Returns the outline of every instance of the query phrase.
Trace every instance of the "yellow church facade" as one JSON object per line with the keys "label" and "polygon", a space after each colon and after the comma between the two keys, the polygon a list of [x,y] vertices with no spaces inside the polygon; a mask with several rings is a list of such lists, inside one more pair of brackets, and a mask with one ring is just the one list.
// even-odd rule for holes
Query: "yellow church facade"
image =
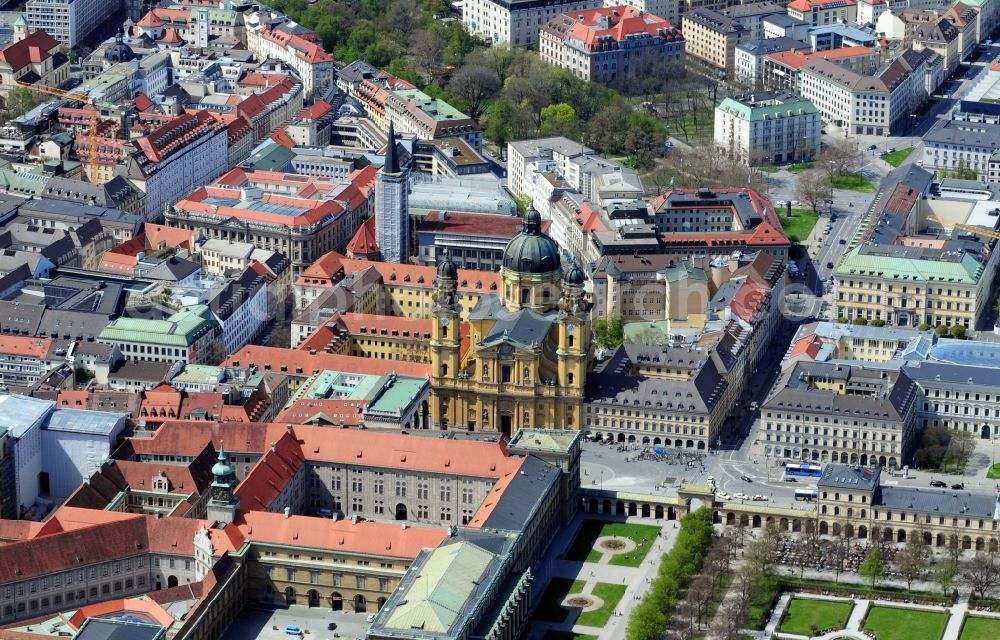
{"label": "yellow church facade", "polygon": [[578,430],[582,427],[586,377],[593,355],[590,304],[584,293],[585,275],[575,264],[563,272],[558,245],[541,231],[541,217],[533,208],[526,213],[521,232],[511,240],[505,250],[501,272],[501,286],[498,295],[483,295],[468,313],[468,322],[461,323],[462,310],[457,295],[457,268],[447,256],[439,263],[432,308],[433,327],[430,347],[432,370],[431,420],[435,428],[500,432],[508,436],[519,429],[542,428]]}

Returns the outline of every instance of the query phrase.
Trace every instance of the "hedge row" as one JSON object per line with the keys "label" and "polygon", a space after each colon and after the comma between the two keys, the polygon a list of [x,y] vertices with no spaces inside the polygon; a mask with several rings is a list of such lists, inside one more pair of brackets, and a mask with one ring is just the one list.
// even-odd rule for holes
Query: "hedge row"
{"label": "hedge row", "polygon": [[627,640],[660,640],[666,631],[668,619],[678,604],[682,591],[700,570],[706,552],[714,540],[711,512],[704,507],[683,517],[680,522],[680,527],[673,547],[662,559],[650,592],[633,611],[629,619],[626,634]]}

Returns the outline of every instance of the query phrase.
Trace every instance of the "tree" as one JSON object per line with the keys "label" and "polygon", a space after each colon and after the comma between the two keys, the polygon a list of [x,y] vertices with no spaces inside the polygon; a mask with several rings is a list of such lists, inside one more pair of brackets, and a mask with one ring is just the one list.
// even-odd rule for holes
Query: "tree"
{"label": "tree", "polygon": [[470,64],[474,64],[488,68],[494,73],[499,86],[504,86],[508,77],[512,74],[519,52],[512,49],[505,44],[496,44],[487,48],[478,50],[470,54],[465,61]]}
{"label": "tree", "polygon": [[967,335],[966,327],[957,324],[952,326],[949,332],[952,338],[957,339],[966,339]]}
{"label": "tree", "polygon": [[565,136],[578,129],[578,117],[574,108],[570,105],[566,103],[555,103],[542,108],[540,113],[541,123],[539,134],[543,136]]}
{"label": "tree", "polygon": [[[931,329],[930,325],[926,323],[920,323],[917,327],[918,332],[919,331],[927,331]],[[1000,300],[998,300],[998,303],[1000,303]]]}
{"label": "tree", "polygon": [[878,319],[875,319],[870,322],[871,326],[877,327],[881,327],[885,326],[886,322],[885,320],[876,318]]}
{"label": "tree", "polygon": [[834,174],[844,175],[853,172],[860,165],[864,155],[857,146],[851,142],[835,140],[825,145],[817,156],[816,164],[829,174],[828,175],[831,179]]}
{"label": "tree", "polygon": [[441,68],[445,46],[445,38],[439,29],[417,30],[411,38],[410,53],[416,69],[425,79],[430,80],[436,70]]}
{"label": "tree", "polygon": [[796,184],[796,198],[807,203],[810,207],[814,214],[818,214],[820,209],[826,201],[832,198],[832,191],[829,179],[817,170],[809,170],[799,175]]}
{"label": "tree", "polygon": [[485,119],[484,135],[501,149],[501,156],[506,152],[505,148],[512,135],[512,120],[515,109],[515,105],[504,99],[498,99],[486,108]]}
{"label": "tree", "polygon": [[467,111],[467,115],[474,120],[478,119],[489,98],[493,97],[500,88],[493,72],[483,66],[463,66],[453,74],[448,86],[448,91],[463,101]]}
{"label": "tree", "polygon": [[871,587],[874,588],[877,581],[884,577],[886,570],[886,564],[881,552],[874,550],[868,553],[858,569],[858,574],[871,580]]}
{"label": "tree", "polygon": [[622,316],[616,313],[607,318],[603,318],[597,321],[594,325],[595,340],[600,347],[606,349],[614,348],[624,343],[624,325]]}
{"label": "tree", "polygon": [[1000,582],[1000,563],[995,552],[977,552],[973,560],[965,564],[962,571],[962,577],[976,595],[981,600],[986,598],[988,593],[994,589]]}
{"label": "tree", "polygon": [[26,88],[22,87],[15,87],[10,92],[6,101],[6,110],[8,118],[13,119],[22,115],[36,106],[36,102],[30,91]]}
{"label": "tree", "polygon": [[866,318],[859,316],[858,316],[853,319],[852,324],[860,326],[864,326],[868,324],[868,322]]}
{"label": "tree", "polygon": [[517,208],[518,215],[523,217],[532,204],[532,200],[530,196],[523,193],[522,193],[511,196]]}
{"label": "tree", "polygon": [[951,589],[957,572],[957,563],[949,557],[938,563],[937,568],[934,572],[933,577],[935,582],[941,589],[943,595],[947,595]]}
{"label": "tree", "polygon": [[927,566],[927,562],[930,556],[930,550],[923,540],[911,539],[906,544],[903,550],[897,554],[895,560],[896,568],[905,580],[907,584],[907,591],[911,589],[912,581],[921,576]]}

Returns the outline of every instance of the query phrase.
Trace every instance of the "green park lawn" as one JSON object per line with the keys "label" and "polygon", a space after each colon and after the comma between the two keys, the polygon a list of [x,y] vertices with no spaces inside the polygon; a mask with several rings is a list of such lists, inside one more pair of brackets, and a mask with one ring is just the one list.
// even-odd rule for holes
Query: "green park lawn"
{"label": "green park lawn", "polygon": [[819,214],[814,212],[810,209],[792,209],[792,217],[787,217],[784,210],[777,211],[779,220],[786,234],[793,243],[801,243],[805,242],[819,218]]}
{"label": "green park lawn", "polygon": [[560,578],[553,578],[550,582],[540,601],[535,613],[535,618],[540,621],[560,623],[564,622],[569,614],[569,610],[561,606],[561,602],[571,593],[581,593],[585,585],[583,581],[576,581]]}
{"label": "green park lawn", "polygon": [[1000,462],[991,466],[987,473],[987,478],[992,479],[1000,479]]}
{"label": "green park lawn", "polygon": [[808,170],[813,168],[814,164],[811,160],[807,162],[793,164],[788,167],[788,171],[793,174],[797,174]]}
{"label": "green park lawn", "polygon": [[871,193],[875,192],[875,185],[858,174],[854,173],[846,174],[834,174],[831,181],[834,188],[866,193]]}
{"label": "green park lawn", "polygon": [[893,152],[882,154],[881,158],[894,167],[899,167],[904,162],[914,149],[912,146],[907,148],[899,149]]}
{"label": "green park lawn", "polygon": [[940,640],[947,623],[948,614],[938,612],[876,606],[869,609],[863,630],[868,630],[874,632],[879,640]]}
{"label": "green park lawn", "polygon": [[614,536],[629,538],[636,543],[636,548],[632,552],[625,554],[616,554],[610,559],[610,564],[618,566],[636,567],[640,566],[656,538],[659,531],[657,526],[634,524],[619,522],[608,522],[586,519],[566,555],[566,559],[571,561],[598,562],[603,555],[593,548],[596,540],[601,537]]}
{"label": "green park lawn", "polygon": [[575,624],[600,628],[605,626],[627,589],[626,585],[599,583],[593,587],[592,594],[603,600],[603,605],[598,609],[581,613]]}
{"label": "green park lawn", "polygon": [[779,628],[780,632],[801,635],[812,636],[812,624],[819,630],[830,628],[844,629],[850,616],[853,604],[848,602],[793,598],[790,602]]}
{"label": "green park lawn", "polygon": [[960,636],[959,640],[995,640],[1000,637],[1000,620],[994,618],[976,617],[966,617]]}

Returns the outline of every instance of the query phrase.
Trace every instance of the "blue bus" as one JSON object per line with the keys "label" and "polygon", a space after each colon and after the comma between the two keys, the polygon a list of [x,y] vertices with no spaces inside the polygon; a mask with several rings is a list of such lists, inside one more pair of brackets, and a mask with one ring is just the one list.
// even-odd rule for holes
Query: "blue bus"
{"label": "blue bus", "polygon": [[818,478],[822,476],[822,467],[818,465],[802,464],[790,463],[785,465],[784,472],[785,476],[802,477],[807,477]]}
{"label": "blue bus", "polygon": [[794,497],[796,501],[815,501],[818,497],[818,489],[813,488],[809,489],[796,489],[794,492]]}

